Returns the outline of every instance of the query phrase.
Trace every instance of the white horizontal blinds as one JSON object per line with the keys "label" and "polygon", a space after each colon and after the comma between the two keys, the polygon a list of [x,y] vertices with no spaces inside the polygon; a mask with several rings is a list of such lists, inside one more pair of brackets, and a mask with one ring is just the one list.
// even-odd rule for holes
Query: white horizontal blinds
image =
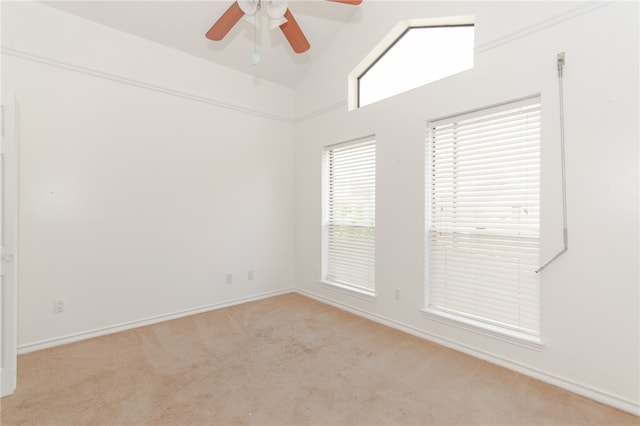
{"label": "white horizontal blinds", "polygon": [[376,157],[375,141],[368,140],[332,147],[327,153],[327,227],[325,236],[326,240],[326,280],[333,282],[373,290],[375,279],[375,164]]}
{"label": "white horizontal blinds", "polygon": [[540,182],[540,100],[536,98],[487,110],[480,113],[443,120],[430,125],[430,146],[427,152],[430,157],[430,207],[431,221],[429,233],[430,244],[429,291],[430,308],[530,334],[539,336],[539,280],[535,271],[539,264]]}

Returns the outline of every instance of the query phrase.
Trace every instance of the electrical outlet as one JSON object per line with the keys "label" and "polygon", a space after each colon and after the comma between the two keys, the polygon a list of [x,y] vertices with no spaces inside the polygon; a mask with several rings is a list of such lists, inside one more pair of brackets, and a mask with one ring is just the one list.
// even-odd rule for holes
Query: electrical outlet
{"label": "electrical outlet", "polygon": [[400,300],[400,296],[401,296],[400,290],[396,288],[394,291],[394,294],[395,300]]}
{"label": "electrical outlet", "polygon": [[248,274],[248,280],[253,280],[254,278],[254,271],[249,271]]}
{"label": "electrical outlet", "polygon": [[226,284],[232,284],[233,282],[233,275],[231,274],[226,274],[225,281]]}
{"label": "electrical outlet", "polygon": [[54,302],[54,313],[61,313],[65,312],[66,308],[65,307],[65,299],[61,298],[59,299],[55,299]]}

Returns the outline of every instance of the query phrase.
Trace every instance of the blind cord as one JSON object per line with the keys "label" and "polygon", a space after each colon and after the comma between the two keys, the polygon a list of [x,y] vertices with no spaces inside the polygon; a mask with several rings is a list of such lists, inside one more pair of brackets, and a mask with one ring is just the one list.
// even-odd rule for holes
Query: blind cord
{"label": "blind cord", "polygon": [[563,249],[536,270],[536,274],[540,272],[564,253],[568,250],[568,235],[567,214],[566,191],[566,178],[565,155],[564,116],[563,89],[563,71],[565,63],[565,53],[563,52],[557,55],[557,65],[559,85],[559,105],[560,109],[559,113],[560,123],[561,166],[562,176],[562,192],[563,214]]}

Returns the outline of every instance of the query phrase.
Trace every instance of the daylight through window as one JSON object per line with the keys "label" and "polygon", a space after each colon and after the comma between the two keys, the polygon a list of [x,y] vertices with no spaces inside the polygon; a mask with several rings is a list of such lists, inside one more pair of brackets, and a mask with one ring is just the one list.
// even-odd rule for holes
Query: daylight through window
{"label": "daylight through window", "polygon": [[368,139],[329,147],[324,152],[325,181],[324,196],[323,281],[355,290],[367,294],[373,295],[375,286],[375,165],[376,157],[375,140]]}
{"label": "daylight through window", "polygon": [[446,25],[415,27],[409,28],[386,49],[358,78],[358,106],[361,107],[463,71],[472,68],[474,63],[474,24],[465,25]]}
{"label": "daylight through window", "polygon": [[540,216],[540,98],[532,98],[467,115],[450,118],[429,124],[427,150],[428,252],[428,312],[469,321],[491,329],[508,330],[524,336],[539,337],[539,278],[535,271],[539,264]]}

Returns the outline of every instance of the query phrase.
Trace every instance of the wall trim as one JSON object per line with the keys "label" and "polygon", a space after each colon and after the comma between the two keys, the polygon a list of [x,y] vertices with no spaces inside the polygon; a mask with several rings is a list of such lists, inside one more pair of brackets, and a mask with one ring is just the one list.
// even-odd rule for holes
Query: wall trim
{"label": "wall trim", "polygon": [[210,105],[229,110],[285,123],[290,124],[294,123],[293,119],[281,115],[264,112],[259,110],[217,100],[207,97],[197,95],[146,82],[77,65],[33,54],[23,51],[2,46],[0,49],[1,54],[32,62],[50,66],[65,70],[82,74],[93,77],[111,81],[150,91]]}
{"label": "wall trim", "polygon": [[508,329],[503,329],[486,324],[463,317],[454,315],[428,307],[421,309],[423,317],[429,320],[438,322],[488,337],[539,352],[543,350],[545,346],[541,339],[530,336],[523,333],[514,332]]}
{"label": "wall trim", "polygon": [[20,345],[18,345],[18,355],[50,348],[119,332],[125,331],[136,328],[211,311],[281,295],[288,294],[293,292],[293,288],[286,288],[286,289],[260,293],[255,295],[233,299],[226,301],[183,310],[132,321],[71,334],[63,336]]}
{"label": "wall trim", "polygon": [[328,106],[324,107],[305,115],[296,118],[292,121],[297,124],[298,123],[313,118],[317,116],[322,115],[341,108],[347,109],[347,100],[343,100]]}
{"label": "wall trim", "polygon": [[589,2],[583,3],[576,7],[570,10],[542,21],[533,24],[504,35],[478,46],[474,49],[476,54],[480,54],[494,49],[501,46],[552,27],[575,18],[611,3],[612,0]]}
{"label": "wall trim", "polygon": [[632,401],[581,383],[519,363],[482,350],[477,349],[454,340],[432,333],[428,332],[398,321],[354,307],[343,302],[339,302],[309,290],[296,287],[292,290],[299,294],[346,311],[356,315],[409,334],[441,345],[446,347],[517,372],[555,386],[635,415],[640,417],[640,401]]}
{"label": "wall trim", "polygon": [[[482,54],[514,41],[547,29],[573,19],[609,4],[615,0],[603,0],[605,1],[585,2],[570,10],[504,35],[494,39],[475,47],[474,51],[476,55]],[[328,106],[319,108],[307,114],[302,115],[294,119],[294,123],[297,124],[320,115],[330,112],[349,103],[346,99]]]}

